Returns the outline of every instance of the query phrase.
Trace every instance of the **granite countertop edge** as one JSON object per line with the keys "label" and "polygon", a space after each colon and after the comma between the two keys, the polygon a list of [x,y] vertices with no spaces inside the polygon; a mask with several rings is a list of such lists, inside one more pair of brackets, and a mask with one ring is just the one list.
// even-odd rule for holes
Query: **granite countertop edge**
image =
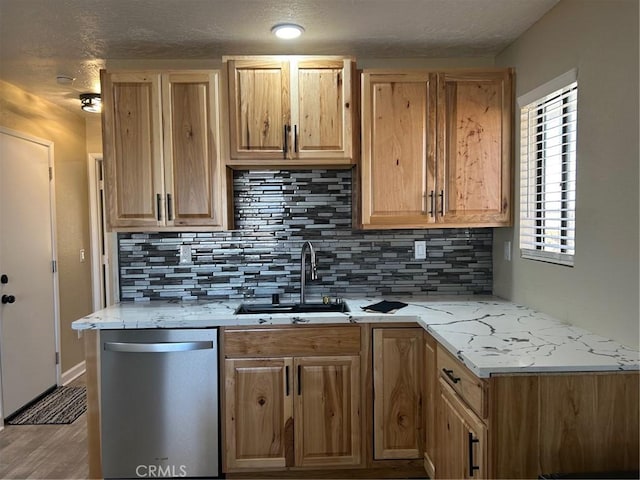
{"label": "granite countertop edge", "polygon": [[351,311],[343,313],[264,314],[236,315],[235,311],[241,302],[237,300],[204,300],[194,301],[164,300],[141,302],[125,302],[113,305],[86,316],[72,323],[73,330],[180,328],[241,327],[279,325],[303,325],[416,322],[430,333],[436,340],[480,378],[488,378],[496,374],[534,373],[640,371],[640,353],[636,350],[578,327],[560,321],[548,315],[497,297],[478,296],[468,297],[429,296],[425,297],[385,297],[384,299],[406,302],[407,306],[388,314],[367,312],[363,307],[382,301],[382,297],[344,298]]}

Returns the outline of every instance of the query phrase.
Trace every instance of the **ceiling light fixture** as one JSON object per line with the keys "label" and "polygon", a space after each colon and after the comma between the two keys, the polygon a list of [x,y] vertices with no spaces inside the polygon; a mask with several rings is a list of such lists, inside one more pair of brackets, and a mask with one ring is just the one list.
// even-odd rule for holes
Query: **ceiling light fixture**
{"label": "ceiling light fixture", "polygon": [[271,32],[279,38],[288,40],[297,38],[304,32],[304,28],[300,25],[289,23],[282,23],[276,25],[272,27]]}
{"label": "ceiling light fixture", "polygon": [[101,112],[101,95],[96,93],[84,93],[79,96],[81,103],[81,109],[86,112],[97,113]]}

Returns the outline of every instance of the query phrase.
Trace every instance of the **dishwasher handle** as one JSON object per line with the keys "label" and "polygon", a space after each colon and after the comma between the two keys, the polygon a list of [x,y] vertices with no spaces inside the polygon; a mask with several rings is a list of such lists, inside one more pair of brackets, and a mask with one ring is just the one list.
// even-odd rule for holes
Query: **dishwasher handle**
{"label": "dishwasher handle", "polygon": [[104,351],[132,353],[157,353],[180,352],[200,350],[214,349],[213,341],[194,341],[192,342],[172,342],[150,343],[109,342],[104,342]]}

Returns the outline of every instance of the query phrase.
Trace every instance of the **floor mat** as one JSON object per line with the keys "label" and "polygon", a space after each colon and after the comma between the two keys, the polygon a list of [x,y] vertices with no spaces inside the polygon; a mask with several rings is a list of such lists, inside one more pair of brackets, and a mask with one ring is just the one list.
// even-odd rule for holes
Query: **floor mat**
{"label": "floor mat", "polygon": [[9,425],[34,425],[57,424],[69,424],[75,421],[80,415],[86,411],[86,387],[83,386],[79,387],[62,386],[56,388],[37,402],[12,416],[4,422]]}

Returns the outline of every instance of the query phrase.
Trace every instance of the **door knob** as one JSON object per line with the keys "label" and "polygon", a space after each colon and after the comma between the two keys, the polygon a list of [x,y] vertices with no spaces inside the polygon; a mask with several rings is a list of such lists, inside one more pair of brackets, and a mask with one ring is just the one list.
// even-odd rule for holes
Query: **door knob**
{"label": "door knob", "polygon": [[1,300],[2,304],[11,304],[15,302],[15,296],[11,295],[2,295],[2,296]]}

